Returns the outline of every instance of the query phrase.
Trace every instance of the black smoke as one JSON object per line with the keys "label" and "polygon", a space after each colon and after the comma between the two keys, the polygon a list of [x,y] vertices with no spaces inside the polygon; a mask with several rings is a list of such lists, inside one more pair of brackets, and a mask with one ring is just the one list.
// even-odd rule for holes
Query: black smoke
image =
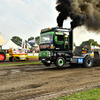
{"label": "black smoke", "polygon": [[59,27],[62,27],[63,25],[64,20],[66,20],[69,16],[72,20],[71,25],[72,30],[73,29],[76,27],[81,26],[83,25],[86,26],[87,29],[90,30],[99,32],[100,30],[99,25],[100,27],[100,0],[57,0],[56,5],[57,3],[56,9],[59,13],[58,17],[57,18],[57,22]]}

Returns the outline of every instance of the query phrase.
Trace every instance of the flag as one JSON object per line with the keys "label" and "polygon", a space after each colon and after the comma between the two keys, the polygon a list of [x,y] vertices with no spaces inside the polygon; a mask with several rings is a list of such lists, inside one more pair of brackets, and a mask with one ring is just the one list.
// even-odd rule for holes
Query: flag
{"label": "flag", "polygon": [[34,44],[35,43],[35,39],[31,40],[30,39],[29,44]]}
{"label": "flag", "polygon": [[25,44],[25,48],[27,49],[27,41]]}
{"label": "flag", "polygon": [[24,48],[24,43],[23,41],[22,48]]}

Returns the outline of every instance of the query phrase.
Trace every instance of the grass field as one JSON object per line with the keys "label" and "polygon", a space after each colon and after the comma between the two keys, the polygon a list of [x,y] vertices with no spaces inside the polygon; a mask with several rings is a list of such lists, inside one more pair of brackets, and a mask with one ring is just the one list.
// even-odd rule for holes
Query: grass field
{"label": "grass field", "polygon": [[86,91],[81,92],[73,94],[74,95],[70,95],[63,97],[61,97],[57,99],[52,99],[55,100],[100,100],[100,88],[96,89],[93,89]]}
{"label": "grass field", "polygon": [[10,64],[0,64],[0,66],[5,66],[18,65],[23,65],[36,64],[43,64],[40,62],[28,62],[24,63],[26,62],[22,63],[24,62],[20,63],[15,63],[17,62]]}
{"label": "grass field", "polygon": [[27,56],[30,58],[39,58],[39,56]]}

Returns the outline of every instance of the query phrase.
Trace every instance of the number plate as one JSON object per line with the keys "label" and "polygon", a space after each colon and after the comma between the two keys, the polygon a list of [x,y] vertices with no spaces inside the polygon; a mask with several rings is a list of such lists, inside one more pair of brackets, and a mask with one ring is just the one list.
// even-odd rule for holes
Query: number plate
{"label": "number plate", "polygon": [[78,58],[78,63],[83,63],[83,58]]}
{"label": "number plate", "polygon": [[72,62],[71,60],[72,63],[77,63],[77,58],[72,58]]}
{"label": "number plate", "polygon": [[20,59],[23,60],[21,59],[25,60],[25,55],[20,55]]}
{"label": "number plate", "polygon": [[19,58],[21,59],[25,59],[24,56],[23,58]]}

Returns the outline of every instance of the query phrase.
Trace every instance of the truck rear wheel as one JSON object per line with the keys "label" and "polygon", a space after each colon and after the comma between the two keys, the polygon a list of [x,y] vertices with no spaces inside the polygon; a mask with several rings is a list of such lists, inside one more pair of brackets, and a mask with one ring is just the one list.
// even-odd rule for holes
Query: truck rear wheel
{"label": "truck rear wheel", "polygon": [[65,59],[62,57],[58,57],[56,60],[56,61],[55,65],[59,68],[62,68],[63,67],[65,63]]}
{"label": "truck rear wheel", "polygon": [[93,60],[91,56],[87,56],[84,60],[84,62],[83,66],[87,68],[92,67],[93,63]]}

